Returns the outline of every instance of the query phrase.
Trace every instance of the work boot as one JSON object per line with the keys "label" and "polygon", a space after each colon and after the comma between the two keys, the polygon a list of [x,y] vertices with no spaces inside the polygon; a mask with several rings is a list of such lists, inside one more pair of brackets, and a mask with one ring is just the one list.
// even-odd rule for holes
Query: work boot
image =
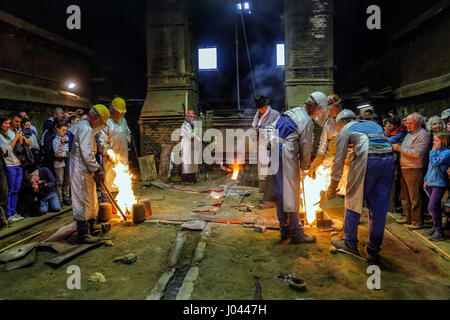
{"label": "work boot", "polygon": [[439,241],[443,241],[444,239],[442,232],[436,231],[428,238],[431,241],[437,242]]}
{"label": "work boot", "polygon": [[342,239],[335,237],[336,238],[332,238],[331,242],[333,246],[337,248],[337,249],[341,249],[351,253],[359,256],[360,255],[357,249],[350,248],[346,243],[347,242],[343,239]]}
{"label": "work boot", "polygon": [[380,267],[381,267],[381,262],[380,257],[378,253],[373,253],[367,252],[368,256],[367,260],[370,265],[376,265]]}
{"label": "work boot", "polygon": [[433,228],[423,233],[423,235],[428,236],[428,237],[433,235],[435,231]]}
{"label": "work boot", "polygon": [[399,219],[398,218],[397,223],[402,224],[411,224],[411,221],[405,218],[401,218],[403,219]]}
{"label": "work boot", "polygon": [[89,234],[94,236],[99,234],[103,231],[102,230],[101,226],[95,224],[95,219],[90,219],[89,221],[88,219],[89,229]]}
{"label": "work boot", "polygon": [[316,237],[314,236],[309,236],[305,234],[303,236],[296,238],[291,238],[290,243],[293,244],[314,243],[316,242]]}
{"label": "work boot", "polygon": [[287,226],[283,226],[285,227],[280,227],[281,241],[282,242],[288,240],[290,238],[289,229]]}
{"label": "work boot", "polygon": [[77,243],[80,244],[95,244],[101,242],[101,239],[89,235],[89,225],[88,221],[77,221],[77,232],[78,230]]}

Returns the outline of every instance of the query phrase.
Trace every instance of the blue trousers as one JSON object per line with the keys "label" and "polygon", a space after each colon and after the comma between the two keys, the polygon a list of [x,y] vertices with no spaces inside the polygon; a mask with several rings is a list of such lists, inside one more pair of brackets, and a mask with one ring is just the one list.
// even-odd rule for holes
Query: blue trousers
{"label": "blue trousers", "polygon": [[43,215],[49,212],[59,212],[61,209],[61,205],[57,194],[55,192],[54,195],[49,198],[47,199],[49,200],[41,200],[40,203],[39,214]]}
{"label": "blue trousers", "polygon": [[275,200],[277,211],[277,215],[280,225],[281,236],[284,237],[289,234],[292,239],[297,239],[304,236],[304,231],[299,219],[299,212],[285,212],[284,209],[283,184],[283,173],[282,160],[280,155],[280,164],[278,172],[274,175],[274,190]]}
{"label": "blue trousers", "polygon": [[15,166],[11,167],[6,167],[6,173],[5,173],[7,181],[8,189],[8,196],[6,205],[5,210],[6,217],[8,218],[17,214],[17,207],[18,197],[21,186],[22,181],[23,173],[21,166]]}
{"label": "blue trousers", "polygon": [[[369,211],[369,241],[367,244],[367,251],[370,253],[379,253],[383,239],[387,212],[389,206],[390,194],[393,182],[394,166],[394,157],[388,157],[383,158],[373,157],[369,157],[367,163],[367,169],[364,184],[364,195]],[[350,248],[357,249],[358,238],[357,240],[358,227],[360,220],[360,214],[346,208],[345,214],[344,227],[345,242]]]}

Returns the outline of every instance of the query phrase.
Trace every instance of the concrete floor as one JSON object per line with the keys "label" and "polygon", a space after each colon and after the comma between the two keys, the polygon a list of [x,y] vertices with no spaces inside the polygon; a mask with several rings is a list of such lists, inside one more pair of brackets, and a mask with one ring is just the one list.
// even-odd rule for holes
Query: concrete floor
{"label": "concrete floor", "polygon": [[[185,220],[200,219],[222,221],[221,223],[212,223],[211,234],[205,240],[206,244],[205,255],[199,266],[199,275],[190,299],[253,299],[255,291],[255,276],[260,278],[263,299],[450,299],[450,261],[441,253],[414,233],[395,223],[390,216],[387,221],[387,228],[381,254],[384,266],[381,271],[381,290],[368,290],[367,285],[367,263],[351,256],[339,254],[333,256],[329,253],[331,232],[321,232],[317,229],[306,228],[307,233],[317,235],[317,243],[301,245],[280,244],[278,230],[269,230],[265,233],[259,233],[233,221],[252,223],[264,221],[268,225],[276,225],[275,208],[260,211],[255,208],[261,195],[254,188],[250,196],[244,198],[240,207],[232,207],[239,199],[227,199],[217,213],[192,213],[192,208],[210,202],[206,193],[162,189],[144,186],[139,183],[135,189],[140,198],[163,199],[152,201],[153,214],[152,220]],[[37,252],[37,259],[33,266],[9,272],[0,272],[0,299],[145,299],[163,273],[170,269],[167,265],[172,246],[181,228],[178,224],[146,223],[136,226],[124,223],[113,229],[110,235],[115,246],[97,248],[74,259],[59,269],[53,269],[43,263],[56,253],[41,251]],[[71,211],[0,241],[0,249],[37,231],[45,231],[39,240],[72,221]],[[177,268],[185,271],[191,264],[200,234],[189,232]],[[77,265],[81,268],[82,290],[68,290],[66,284],[68,276],[67,267],[71,265]],[[307,291],[292,290],[285,281],[279,279],[279,274],[293,274],[307,281]],[[325,204],[325,212],[334,219],[343,220],[343,199],[338,198]],[[226,176],[212,181],[202,182],[192,186],[183,186],[183,190],[200,190],[215,189],[218,185],[228,182]],[[132,252],[140,257],[135,264],[129,265],[114,263],[114,258]],[[360,252],[364,254],[363,245],[367,240],[367,220],[363,217],[359,232]],[[102,272],[107,280],[104,284],[89,282],[88,277],[95,272]],[[439,245],[446,253],[449,240]]]}

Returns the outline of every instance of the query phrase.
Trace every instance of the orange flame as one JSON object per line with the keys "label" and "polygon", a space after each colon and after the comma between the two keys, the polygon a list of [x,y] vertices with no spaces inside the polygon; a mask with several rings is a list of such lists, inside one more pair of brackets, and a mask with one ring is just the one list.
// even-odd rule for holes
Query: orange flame
{"label": "orange flame", "polygon": [[119,161],[117,156],[111,149],[106,152],[115,164],[113,169],[116,174],[114,181],[114,185],[118,188],[119,192],[117,195],[115,200],[124,213],[128,210],[131,214],[133,206],[139,202],[135,194],[132,186],[132,182],[133,176],[130,171],[129,168]]}
{"label": "orange flame", "polygon": [[[304,181],[304,194],[306,198],[306,208],[303,209],[306,211],[306,218],[309,224],[312,224],[316,219],[316,212],[319,208],[319,204],[313,205],[320,201],[320,195],[321,191],[326,191],[329,186],[331,182],[331,168],[325,168],[321,165],[316,172],[316,178],[314,181],[311,177],[307,176]],[[303,192],[300,197],[303,199]]]}
{"label": "orange flame", "polygon": [[240,169],[240,165],[238,164],[234,164],[232,165],[233,167],[233,173],[231,179],[235,181],[237,180],[239,175]]}

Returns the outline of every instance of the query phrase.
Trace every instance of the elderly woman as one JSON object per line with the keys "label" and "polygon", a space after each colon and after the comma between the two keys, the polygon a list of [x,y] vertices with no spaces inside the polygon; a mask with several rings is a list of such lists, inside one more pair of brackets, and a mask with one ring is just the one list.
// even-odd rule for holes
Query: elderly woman
{"label": "elderly woman", "polygon": [[447,127],[446,123],[441,117],[437,116],[432,116],[428,121],[426,125],[426,129],[427,129],[430,135],[430,148],[432,147],[434,139],[434,136],[438,133],[443,131],[447,129]]}
{"label": "elderly woman", "polygon": [[406,224],[409,229],[423,229],[422,202],[421,193],[420,189],[423,183],[425,157],[428,157],[428,153],[430,144],[430,137],[426,130],[422,128],[423,117],[417,113],[413,113],[406,118],[406,125],[408,132],[401,144],[393,144],[394,151],[400,152],[401,182],[401,189],[402,207],[406,218],[396,221],[401,224]]}

